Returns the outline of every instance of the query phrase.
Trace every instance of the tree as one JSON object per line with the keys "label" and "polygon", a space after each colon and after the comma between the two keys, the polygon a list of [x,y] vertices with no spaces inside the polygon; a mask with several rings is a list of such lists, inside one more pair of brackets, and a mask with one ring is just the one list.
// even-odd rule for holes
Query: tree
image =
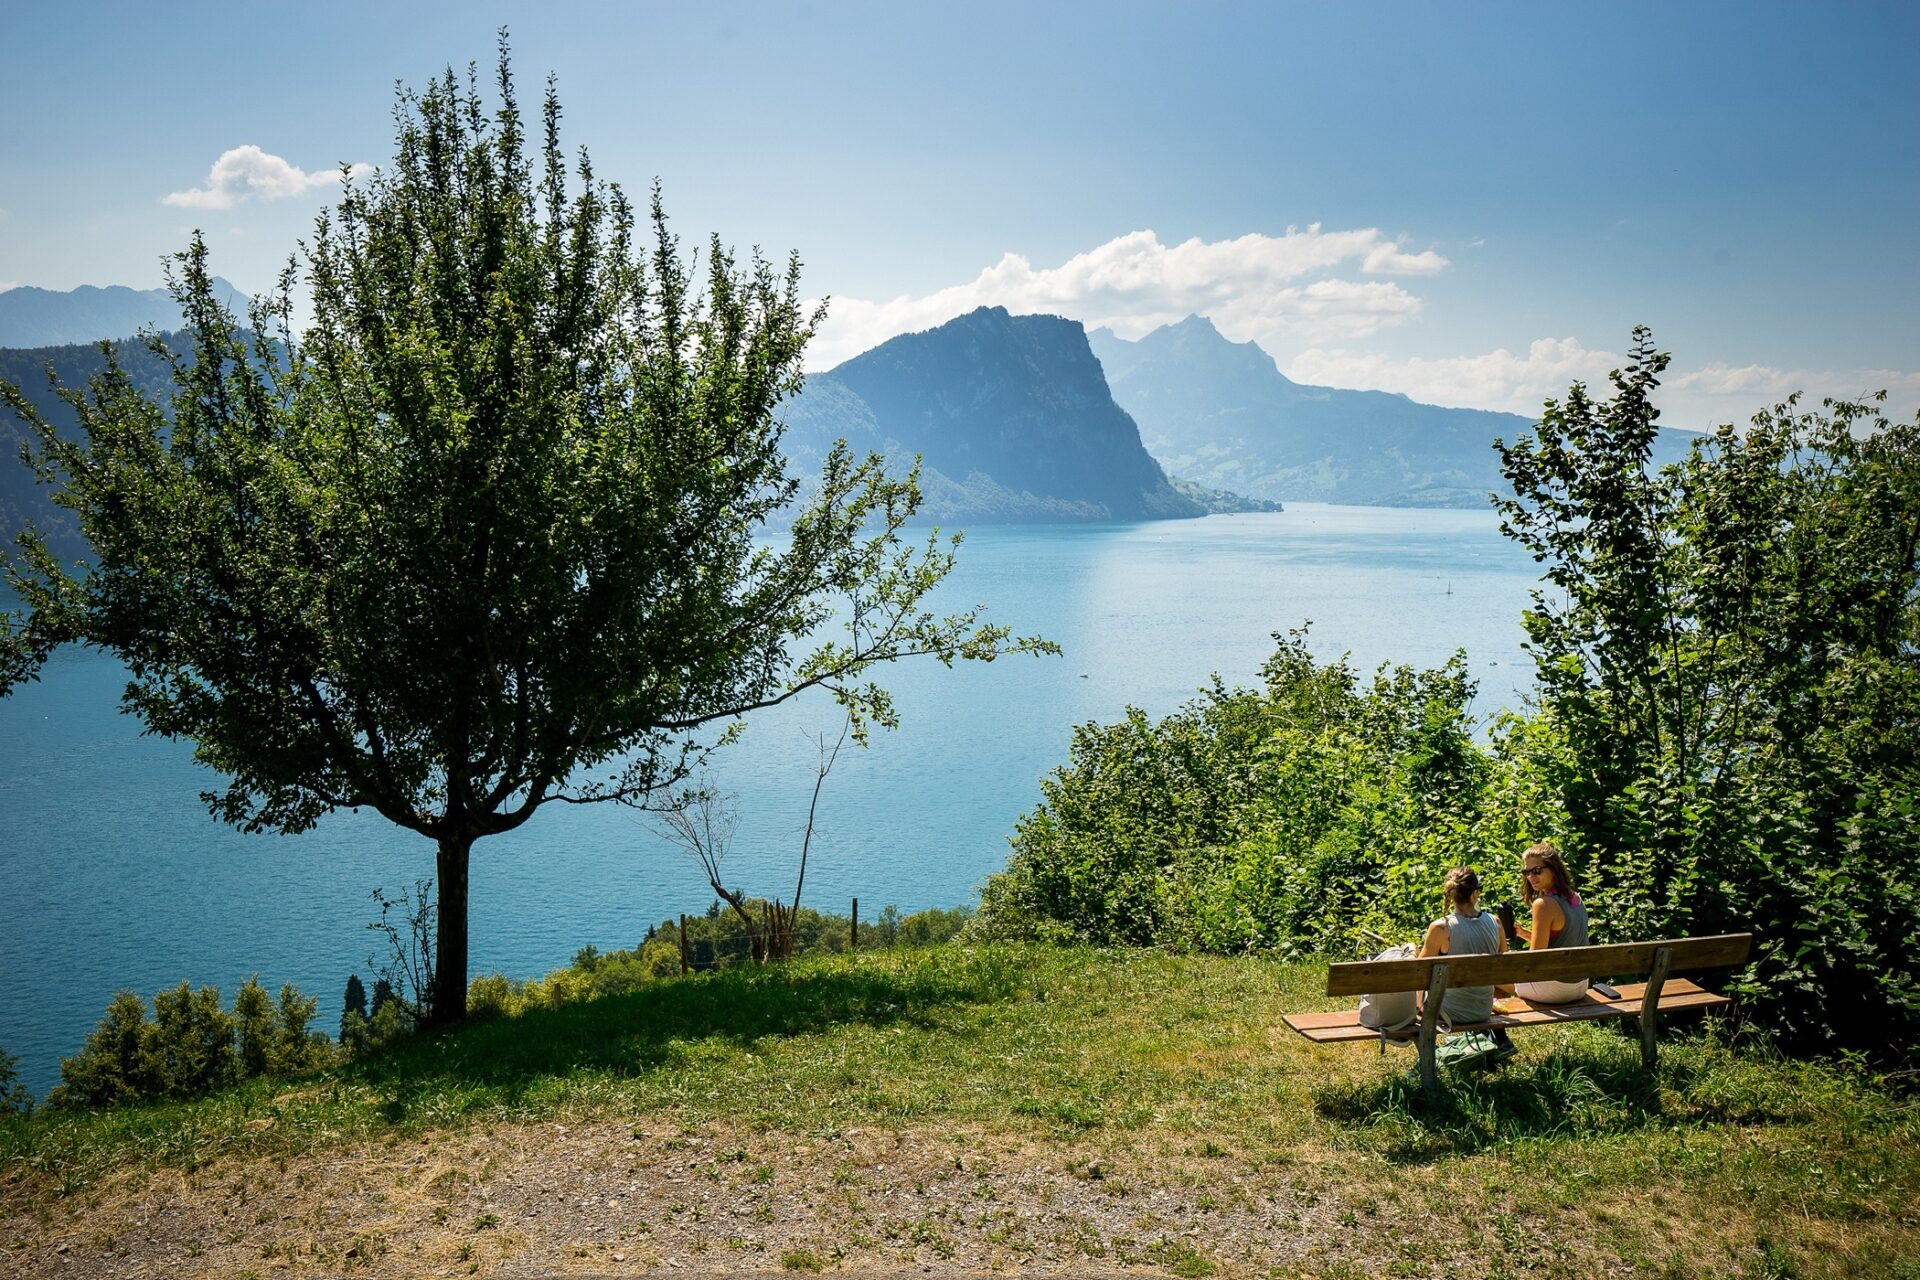
{"label": "tree", "polygon": [[[346,1045],[364,1031],[366,1021],[369,1016],[368,1000],[365,987],[358,974],[350,974],[345,986],[343,997],[343,1007],[339,1038],[341,1044]],[[360,1021],[356,1024],[350,1021],[357,1017]]]}
{"label": "tree", "polygon": [[1872,404],[1831,400],[1809,413],[1794,399],[1756,415],[1743,433],[1724,426],[1679,463],[1655,472],[1648,465],[1658,414],[1651,397],[1669,358],[1638,328],[1629,367],[1613,374],[1614,396],[1596,404],[1579,385],[1547,408],[1533,436],[1499,448],[1514,495],[1499,502],[1505,529],[1544,563],[1548,585],[1525,618],[1543,712],[1566,746],[1559,786],[1575,856],[1597,901],[1594,916],[1620,937],[1754,930],[1759,955],[1747,978],[1762,1017],[1802,1043],[1841,1038],[1872,1047],[1910,1046],[1920,1030],[1920,971],[1903,926],[1920,904],[1920,841],[1912,818],[1920,783],[1920,423],[1892,424]]}
{"label": "tree", "polygon": [[952,563],[952,542],[907,543],[900,531],[919,503],[916,480],[835,448],[809,492],[786,470],[776,407],[801,384],[801,355],[822,314],[800,302],[797,257],[780,273],[756,254],[744,267],[714,238],[702,266],[682,253],[655,189],[644,236],[625,194],[561,150],[559,102],[549,84],[536,142],[526,136],[502,37],[496,106],[484,104],[473,70],[398,96],[393,165],[366,178],[344,173],[341,199],[302,248],[313,322],[294,340],[291,263],[246,335],[214,299],[201,238],[179,257],[170,283],[185,313],[188,351],[166,351],[174,386],[168,404],[141,395],[118,363],[65,397],[80,421],[78,439],[60,437],[12,386],[2,394],[34,432],[34,464],[93,547],[92,563],[70,572],[29,531],[7,569],[26,606],[0,632],[0,690],[31,676],[55,645],[82,640],[119,655],[132,672],[125,703],[154,733],[189,738],[228,784],[205,798],[213,814],[248,831],[300,832],[336,808],[365,806],[435,843],[439,930],[432,1016],[441,1023],[462,1016],[467,988],[469,855],[476,841],[517,828],[548,804],[641,799],[678,781],[748,713],[822,687],[865,724],[894,721],[874,664],[922,654],[950,663],[1048,647],[978,622],[978,610],[937,618],[923,604]]}
{"label": "tree", "polygon": [[1278,647],[1263,668],[1264,690],[1232,689],[1216,678],[1194,699],[1159,721],[1134,708],[1120,722],[1076,728],[1067,763],[1041,781],[1042,802],[1017,822],[1008,867],[985,883],[975,936],[1021,936],[1231,952],[1260,948],[1291,955],[1370,952],[1430,920],[1445,869],[1481,857],[1490,761],[1474,743],[1468,708],[1474,691],[1462,653],[1431,671],[1383,665],[1365,684],[1344,657],[1324,664],[1313,658],[1303,629],[1275,636]]}
{"label": "tree", "polygon": [[694,857],[716,897],[708,918],[717,918],[722,900],[741,920],[755,962],[791,958],[811,847],[816,831],[819,801],[824,784],[854,728],[852,717],[843,719],[838,736],[830,747],[824,734],[816,739],[818,759],[798,860],[795,889],[790,903],[759,901],[759,918],[746,891],[726,886],[722,869],[739,818],[730,798],[709,784],[673,791],[653,807],[663,836]]}
{"label": "tree", "polygon": [[18,1079],[18,1058],[0,1048],[0,1117],[29,1115],[34,1109],[33,1095]]}

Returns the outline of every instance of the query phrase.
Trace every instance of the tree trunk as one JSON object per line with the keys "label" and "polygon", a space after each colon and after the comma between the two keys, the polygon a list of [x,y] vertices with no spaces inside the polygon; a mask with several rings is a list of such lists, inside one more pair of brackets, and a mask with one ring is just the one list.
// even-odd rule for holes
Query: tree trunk
{"label": "tree trunk", "polygon": [[464,1019],[467,1007],[468,929],[468,870],[472,836],[446,836],[439,841],[437,859],[438,905],[436,924],[436,950],[430,1023],[437,1026],[449,1026]]}

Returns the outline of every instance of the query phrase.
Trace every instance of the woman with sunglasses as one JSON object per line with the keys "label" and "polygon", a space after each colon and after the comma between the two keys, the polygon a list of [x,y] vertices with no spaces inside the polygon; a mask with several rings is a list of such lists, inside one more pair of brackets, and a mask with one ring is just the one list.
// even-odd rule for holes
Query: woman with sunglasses
{"label": "woman with sunglasses", "polygon": [[[1521,891],[1524,900],[1530,901],[1530,930],[1524,937],[1514,928],[1505,907],[1501,909],[1503,927],[1513,941],[1524,941],[1531,950],[1588,945],[1588,915],[1559,851],[1550,841],[1541,841],[1527,848],[1523,855]],[[1516,984],[1514,990],[1521,998],[1541,1003],[1564,1003],[1582,998],[1588,987],[1588,979],[1573,981],[1543,980]]]}

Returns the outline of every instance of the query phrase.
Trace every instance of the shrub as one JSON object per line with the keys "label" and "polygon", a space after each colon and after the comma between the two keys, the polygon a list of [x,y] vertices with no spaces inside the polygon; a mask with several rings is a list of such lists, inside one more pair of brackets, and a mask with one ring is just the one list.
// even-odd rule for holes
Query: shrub
{"label": "shrub", "polygon": [[145,1003],[131,991],[118,993],[79,1053],[61,1062],[61,1082],[48,1096],[51,1105],[100,1108],[156,1099],[190,1097],[251,1076],[289,1074],[325,1064],[335,1052],[324,1036],[307,1031],[316,1005],[291,985],[283,986],[277,1006],[253,978],[236,993],[231,1013],[221,1007],[219,989],[206,985],[194,991],[187,982],[155,994],[151,1019]]}
{"label": "shrub", "polygon": [[322,1032],[311,1030],[310,1025],[317,1012],[317,1000],[306,996],[291,984],[283,984],[279,992],[265,1074],[280,1076],[295,1074],[329,1064],[336,1055],[335,1047]]}
{"label": "shrub", "polygon": [[11,1115],[25,1115],[32,1112],[34,1105],[33,1095],[18,1079],[18,1058],[0,1048],[0,1116]]}
{"label": "shrub", "polygon": [[516,1012],[518,1007],[516,984],[504,975],[499,972],[474,978],[469,984],[467,1008],[469,1018],[475,1020],[497,1017]]}
{"label": "shrub", "polygon": [[1920,423],[1891,423],[1870,404],[1829,401],[1812,413],[1791,400],[1699,441],[1686,459],[1656,471],[1648,465],[1659,416],[1652,393],[1669,360],[1637,329],[1630,365],[1612,375],[1614,396],[1595,402],[1580,385],[1547,407],[1532,435],[1499,450],[1515,496],[1500,503],[1505,529],[1543,564],[1549,584],[1525,616],[1541,705],[1551,714],[1568,764],[1551,785],[1598,910],[1634,936],[1752,930],[1759,941],[1754,965],[1742,978],[1752,1009],[1796,1045],[1841,1043],[1911,1055],[1920,1041],[1920,959],[1905,938],[1920,899],[1920,826],[1913,819],[1920,763]]}
{"label": "shrub", "polygon": [[238,1039],[238,1063],[240,1076],[266,1075],[275,1037],[274,1007],[271,1000],[254,975],[235,993],[232,1018]]}
{"label": "shrub", "polygon": [[1121,723],[1076,729],[1068,763],[1042,783],[1043,803],[1018,823],[1008,870],[989,879],[971,937],[1032,936],[1213,951],[1271,948],[1289,955],[1324,951],[1349,954],[1407,934],[1432,917],[1446,868],[1495,856],[1482,815],[1494,759],[1473,741],[1466,707],[1474,691],[1460,656],[1434,671],[1384,666],[1364,689],[1344,659],[1320,665],[1307,652],[1303,631],[1280,637],[1261,692],[1226,689],[1217,681],[1197,699],[1157,722],[1134,710]]}
{"label": "shrub", "polygon": [[340,1031],[340,1042],[344,1047],[353,1044],[358,1037],[363,1039],[369,1014],[368,997],[364,984],[357,974],[350,974],[346,982],[343,997],[343,1010]]}
{"label": "shrub", "polygon": [[148,1032],[146,1003],[138,996],[123,990],[112,999],[100,1023],[89,1036],[80,1053],[61,1062],[61,1083],[49,1093],[48,1104],[107,1107],[155,1096],[145,1066],[144,1045]]}
{"label": "shrub", "polygon": [[1518,849],[1543,836],[1561,844],[1600,941],[1723,932],[1754,932],[1756,959],[1730,983],[1747,997],[1745,1012],[1794,1047],[1852,1046],[1897,1059],[1920,1053],[1920,954],[1905,941],[1920,892],[1920,423],[1891,424],[1869,405],[1835,402],[1806,414],[1791,401],[1704,440],[1679,464],[1650,468],[1658,428],[1651,394],[1667,361],[1638,330],[1631,363],[1604,404],[1578,386],[1548,406],[1531,438],[1498,447],[1515,496],[1499,501],[1505,529],[1544,565],[1546,584],[1522,618],[1536,664],[1536,710],[1496,717],[1489,744],[1474,742],[1463,662],[1424,672],[1385,666],[1364,689],[1343,662],[1315,664],[1298,634],[1281,640],[1258,693],[1213,687],[1171,716],[1076,729],[1067,763],[1042,783],[1043,803],[1019,822],[1007,871],[988,879],[973,935],[1051,937],[1220,951],[1254,948],[1347,956],[1418,934],[1450,865],[1492,871],[1495,900]]}

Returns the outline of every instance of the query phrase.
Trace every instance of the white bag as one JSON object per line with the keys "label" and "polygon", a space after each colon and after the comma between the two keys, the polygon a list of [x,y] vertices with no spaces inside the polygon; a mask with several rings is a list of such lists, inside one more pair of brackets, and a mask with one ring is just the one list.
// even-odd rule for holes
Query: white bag
{"label": "white bag", "polygon": [[[1364,994],[1360,1000],[1358,1018],[1362,1026],[1384,1032],[1395,1032],[1414,1025],[1418,1020],[1417,994],[1414,990]],[[1372,957],[1375,961],[1391,961],[1418,958],[1418,949],[1414,944],[1406,943],[1388,949]]]}

